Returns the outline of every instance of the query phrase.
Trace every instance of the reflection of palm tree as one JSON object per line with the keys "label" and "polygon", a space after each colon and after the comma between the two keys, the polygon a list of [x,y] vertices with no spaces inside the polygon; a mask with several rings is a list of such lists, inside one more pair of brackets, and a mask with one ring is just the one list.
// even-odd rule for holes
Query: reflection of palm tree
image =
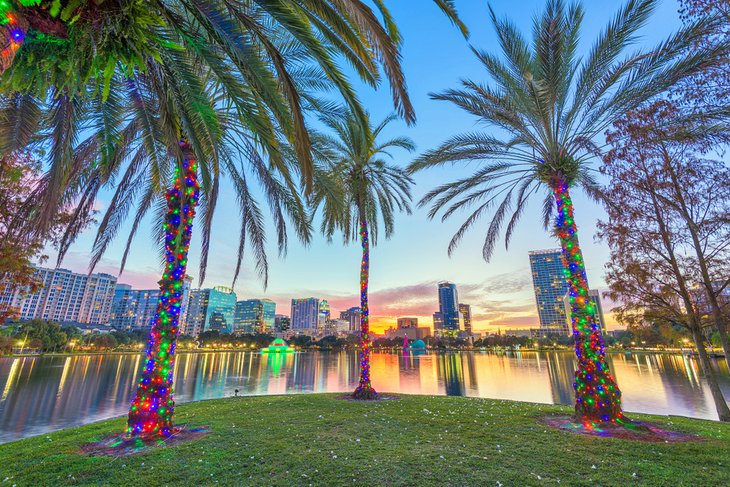
{"label": "reflection of palm tree", "polygon": [[467,352],[464,354],[467,362],[467,369],[469,373],[469,385],[472,390],[478,395],[478,387],[476,366],[475,365],[474,352]]}

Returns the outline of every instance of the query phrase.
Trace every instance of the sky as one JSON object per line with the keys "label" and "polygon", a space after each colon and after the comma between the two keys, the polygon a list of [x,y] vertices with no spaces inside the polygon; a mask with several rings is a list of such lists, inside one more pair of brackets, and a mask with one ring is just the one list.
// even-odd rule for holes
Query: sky
{"label": "sky", "polygon": [[[481,249],[489,218],[479,221],[450,258],[446,251],[449,241],[465,217],[461,214],[445,222],[428,220],[426,208],[416,208],[412,215],[397,216],[395,236],[371,249],[370,304],[373,327],[377,333],[394,324],[402,316],[418,316],[420,326],[432,326],[432,313],[438,310],[437,281],[447,280],[457,284],[460,302],[471,304],[475,331],[536,327],[538,322],[527,251],[559,247],[558,242],[542,228],[539,198],[525,212],[508,249],[498,245],[490,262],[482,260]],[[411,127],[399,120],[388,127],[383,136],[408,136],[417,144],[417,153],[395,152],[394,162],[404,166],[423,151],[436,147],[450,136],[472,130],[490,130],[476,124],[475,118],[445,102],[431,100],[428,94],[457,86],[462,78],[486,83],[490,80],[469,47],[497,52],[486,0],[456,0],[456,5],[471,34],[467,42],[430,0],[388,0],[389,5],[403,36],[403,66],[418,122]],[[268,298],[277,302],[277,313],[289,314],[291,298],[313,297],[328,299],[336,317],[340,311],[359,304],[360,245],[343,246],[340,240],[329,243],[318,235],[307,248],[292,238],[286,256],[279,259],[272,232],[267,243],[269,258],[269,285],[265,290],[250,259],[245,259],[243,271],[234,289],[239,299]],[[240,219],[231,188],[224,183],[214,223],[208,270],[203,287],[230,286],[235,265]],[[573,197],[590,286],[604,289],[604,265],[610,252],[605,244],[595,240],[596,222],[605,216],[602,209],[579,193]],[[159,251],[152,238],[152,221],[146,221],[133,244],[127,266],[119,281],[140,288],[155,288],[160,275]],[[654,45],[680,27],[676,0],[664,0],[652,17],[637,47]],[[618,1],[584,0],[586,15],[582,32],[581,49],[585,51],[622,4]],[[533,16],[544,6],[544,0],[491,0],[496,15],[511,19],[528,36]],[[471,174],[478,165],[441,168],[417,174],[414,201],[438,184]],[[362,100],[376,122],[394,111],[388,85],[382,85],[377,91],[355,82]],[[87,271],[95,230],[92,226],[72,247],[61,266],[79,272]],[[95,270],[117,275],[130,220],[120,230],[119,237]],[[197,288],[200,242],[194,227],[188,270]],[[95,208],[104,210],[112,195],[102,193]],[[609,329],[618,327],[609,316]]]}

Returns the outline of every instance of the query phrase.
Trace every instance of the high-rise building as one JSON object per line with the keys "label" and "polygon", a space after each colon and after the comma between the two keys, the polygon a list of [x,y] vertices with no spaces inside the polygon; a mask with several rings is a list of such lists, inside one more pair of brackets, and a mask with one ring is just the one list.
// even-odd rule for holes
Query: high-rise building
{"label": "high-rise building", "polygon": [[596,317],[598,320],[601,330],[604,335],[606,334],[606,322],[603,310],[601,296],[599,290],[595,289],[591,289],[588,294],[592,301],[595,307],[596,313]]}
{"label": "high-rise building", "polygon": [[348,309],[340,312],[340,319],[349,321],[349,332],[354,333],[360,332],[361,322],[361,307],[352,307]]}
{"label": "high-rise building", "polygon": [[216,330],[222,333],[232,333],[236,302],[236,295],[231,288],[220,286],[210,289],[193,289],[190,293],[187,321],[184,333],[192,336],[196,336],[205,331]]}
{"label": "high-rise building", "polygon": [[317,326],[318,330],[323,331],[328,320],[330,320],[330,307],[328,302],[325,298],[319,302],[318,322]]}
{"label": "high-rise building", "polygon": [[[159,289],[136,290],[126,284],[117,284],[111,309],[110,325],[116,328],[128,330],[143,329],[149,329],[156,313],[160,294]],[[190,277],[186,277],[183,282],[180,304],[179,327],[181,332],[185,330],[188,312],[189,297],[192,280]]]}
{"label": "high-rise building", "polygon": [[291,306],[291,330],[298,333],[312,335],[316,334],[319,320],[320,304],[320,300],[316,298],[302,298],[300,299],[292,299]]}
{"label": "high-rise building", "polygon": [[443,331],[444,326],[444,322],[442,313],[440,312],[434,312],[433,315],[433,326],[434,332],[439,332]]}
{"label": "high-rise building", "polygon": [[403,329],[418,328],[418,318],[414,317],[403,317],[397,319],[397,329]]}
{"label": "high-rise building", "polygon": [[434,328],[440,320],[440,326],[439,330],[443,332],[453,334],[458,333],[460,327],[461,315],[458,306],[458,296],[456,284],[449,282],[443,281],[438,283],[439,308],[438,317],[434,314]]}
{"label": "high-rise building", "polygon": [[20,320],[40,319],[65,323],[108,324],[117,278],[111,275],[102,273],[88,275],[76,273],[66,269],[51,269],[37,267],[35,273],[35,279],[41,283],[41,287],[37,292],[29,294],[23,289],[15,289],[10,286],[4,286],[3,294],[0,298],[0,302],[7,303],[19,310]]}
{"label": "high-rise building", "polygon": [[274,329],[276,303],[268,299],[251,299],[237,302],[235,307],[234,320],[234,332],[239,333],[271,333]]}
{"label": "high-rise building", "polygon": [[546,336],[552,334],[566,335],[570,333],[570,329],[566,324],[566,313],[563,299],[569,287],[564,271],[564,266],[560,249],[530,251],[529,256],[540,327],[536,332],[536,336]]}
{"label": "high-rise building", "polygon": [[471,307],[467,304],[459,303],[458,307],[463,319],[463,329],[468,335],[472,335],[473,331],[472,330],[472,326]]}
{"label": "high-rise building", "polygon": [[332,335],[336,336],[342,334],[347,334],[349,331],[349,323],[347,320],[339,319],[329,319],[326,323],[323,330],[323,335],[328,336]]}
{"label": "high-rise building", "polygon": [[275,314],[275,328],[277,332],[286,332],[290,330],[291,326],[291,322],[290,317],[282,314]]}

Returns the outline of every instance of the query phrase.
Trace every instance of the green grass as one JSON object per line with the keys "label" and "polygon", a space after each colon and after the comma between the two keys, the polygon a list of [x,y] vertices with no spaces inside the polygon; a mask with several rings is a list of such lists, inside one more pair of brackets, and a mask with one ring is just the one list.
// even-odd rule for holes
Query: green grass
{"label": "green grass", "polygon": [[0,484],[21,486],[80,485],[362,485],[543,485],[548,484],[581,485],[730,485],[730,425],[709,421],[639,415],[631,416],[676,431],[699,434],[707,441],[684,443],[646,443],[578,435],[547,428],[537,418],[548,413],[570,413],[570,408],[505,401],[457,397],[403,396],[401,400],[364,403],[336,400],[334,395],[311,395],[250,397],[205,401],[181,405],[177,411],[177,422],[209,427],[212,432],[203,438],[137,455],[117,458],[84,456],[78,453],[80,445],[123,430],[125,419],[116,419],[0,445]]}

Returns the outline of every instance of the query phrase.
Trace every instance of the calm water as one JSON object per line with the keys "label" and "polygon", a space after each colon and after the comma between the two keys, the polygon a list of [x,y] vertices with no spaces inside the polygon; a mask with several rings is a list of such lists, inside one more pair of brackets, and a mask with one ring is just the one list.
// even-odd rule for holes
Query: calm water
{"label": "calm water", "polygon": [[[143,363],[141,354],[99,356],[0,358],[0,442],[34,435],[126,414],[138,373]],[[372,357],[372,378],[376,390],[418,394],[461,395],[562,404],[572,404],[573,358],[570,352],[519,352],[511,353],[469,352],[437,353],[426,352],[419,355],[395,353],[374,353]],[[352,352],[311,352],[283,355],[263,355],[253,352],[180,354],[176,364],[176,399],[178,403],[233,395],[236,388],[243,395],[279,394],[350,391],[355,387],[358,377],[356,354]],[[613,354],[611,358],[615,374],[624,394],[624,406],[627,411],[680,415],[700,418],[717,419],[710,393],[699,373],[699,367],[695,360],[678,355]],[[724,362],[717,363],[725,396],[730,398],[730,375]]]}

